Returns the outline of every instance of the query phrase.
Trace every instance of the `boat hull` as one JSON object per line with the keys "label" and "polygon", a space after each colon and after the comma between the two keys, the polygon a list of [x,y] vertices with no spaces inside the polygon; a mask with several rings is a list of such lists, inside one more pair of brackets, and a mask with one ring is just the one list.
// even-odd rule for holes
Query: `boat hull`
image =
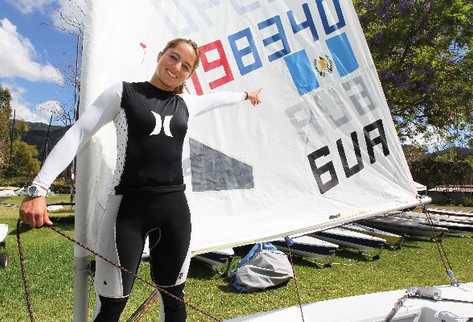
{"label": "boat hull", "polygon": [[[380,322],[384,321],[399,299],[405,294],[405,290],[398,290],[394,291],[381,292],[317,302],[303,305],[302,309],[305,321],[310,322],[314,321],[321,322]],[[473,317],[473,305],[469,303],[461,303],[449,301],[437,301],[415,298],[408,298],[391,321],[396,322],[401,322],[467,321],[453,319],[454,316],[466,318]],[[287,308],[223,321],[225,322],[297,322],[302,320],[299,305]],[[438,286],[443,298],[453,299],[473,302],[473,282],[458,287],[448,286]]]}

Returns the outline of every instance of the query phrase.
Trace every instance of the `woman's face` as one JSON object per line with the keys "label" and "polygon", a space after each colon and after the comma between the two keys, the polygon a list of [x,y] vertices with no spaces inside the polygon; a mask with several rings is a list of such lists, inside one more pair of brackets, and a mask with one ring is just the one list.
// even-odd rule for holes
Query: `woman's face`
{"label": "woman's face", "polygon": [[174,90],[181,85],[191,76],[195,62],[197,58],[193,47],[187,43],[181,42],[176,47],[167,49],[158,59],[158,65],[156,70],[157,76],[162,86],[171,91]]}

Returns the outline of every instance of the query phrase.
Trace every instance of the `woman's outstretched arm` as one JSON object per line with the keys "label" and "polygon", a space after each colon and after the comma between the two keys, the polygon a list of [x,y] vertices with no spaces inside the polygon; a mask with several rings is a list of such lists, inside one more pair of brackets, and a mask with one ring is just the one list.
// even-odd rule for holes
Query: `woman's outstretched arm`
{"label": "woman's outstretched arm", "polygon": [[39,173],[33,181],[33,184],[37,190],[38,197],[25,199],[20,208],[20,217],[22,221],[34,227],[40,227],[44,224],[51,224],[47,213],[45,196],[50,186],[56,178],[71,162],[77,154],[96,132],[105,124],[113,120],[120,110],[120,106],[122,90],[122,84],[120,83],[109,88],[103,92],[87,110],[64,135],[55,146],[46,159]]}
{"label": "woman's outstretched arm", "polygon": [[260,95],[261,89],[249,91],[239,92],[233,92],[225,91],[212,93],[199,96],[198,95],[182,94],[182,96],[186,103],[188,107],[189,111],[191,117],[208,112],[216,108],[233,105],[241,102],[245,100],[249,100],[252,105],[255,106],[261,103]]}

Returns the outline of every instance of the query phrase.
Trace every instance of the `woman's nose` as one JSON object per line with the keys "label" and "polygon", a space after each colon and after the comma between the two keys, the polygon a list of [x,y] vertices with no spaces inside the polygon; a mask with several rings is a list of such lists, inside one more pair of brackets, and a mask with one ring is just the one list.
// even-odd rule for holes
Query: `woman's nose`
{"label": "woman's nose", "polygon": [[183,62],[179,61],[175,64],[175,70],[178,72],[180,72],[182,68],[182,63]]}

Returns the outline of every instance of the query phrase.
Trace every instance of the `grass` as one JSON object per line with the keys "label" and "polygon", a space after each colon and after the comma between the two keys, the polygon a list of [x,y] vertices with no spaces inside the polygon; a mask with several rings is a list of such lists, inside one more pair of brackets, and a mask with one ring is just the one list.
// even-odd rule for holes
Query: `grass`
{"label": "grass", "polygon": [[[401,250],[385,250],[378,261],[371,261],[349,253],[343,253],[336,257],[331,268],[320,269],[311,261],[299,259],[294,264],[303,303],[340,297],[394,289],[401,289],[421,285],[449,284],[434,243],[418,241],[407,241]],[[26,265],[33,301],[33,307],[37,321],[71,321],[73,300],[73,247],[71,243],[52,231],[46,228],[29,231],[21,234],[26,254]],[[214,274],[206,267],[198,263],[192,263],[191,270],[186,289],[186,299],[198,307],[218,317],[227,319],[236,316],[285,307],[297,304],[297,298],[294,281],[285,286],[263,292],[248,294],[238,294],[230,288],[226,279]],[[8,268],[0,270],[0,321],[27,321],[27,316],[19,270],[15,232],[11,231],[6,240],[6,249],[10,256],[10,262]],[[473,238],[448,237],[443,243],[456,274],[460,281],[473,281]],[[152,290],[138,281],[123,315],[124,321]],[[56,225],[69,235],[73,235],[73,216],[69,213],[52,214]],[[0,223],[7,223],[12,231],[16,228],[17,209],[0,206]],[[93,286],[89,279],[89,320],[91,319],[94,303]],[[188,321],[206,321],[205,317],[188,308],[189,317]],[[158,308],[154,305],[143,321],[156,321]],[[141,265],[139,274],[149,280],[149,265],[145,263]],[[0,201],[0,203],[19,204],[20,198],[7,198]],[[69,200],[64,196],[54,196],[48,201],[56,202]],[[472,212],[473,208],[465,208]]]}

